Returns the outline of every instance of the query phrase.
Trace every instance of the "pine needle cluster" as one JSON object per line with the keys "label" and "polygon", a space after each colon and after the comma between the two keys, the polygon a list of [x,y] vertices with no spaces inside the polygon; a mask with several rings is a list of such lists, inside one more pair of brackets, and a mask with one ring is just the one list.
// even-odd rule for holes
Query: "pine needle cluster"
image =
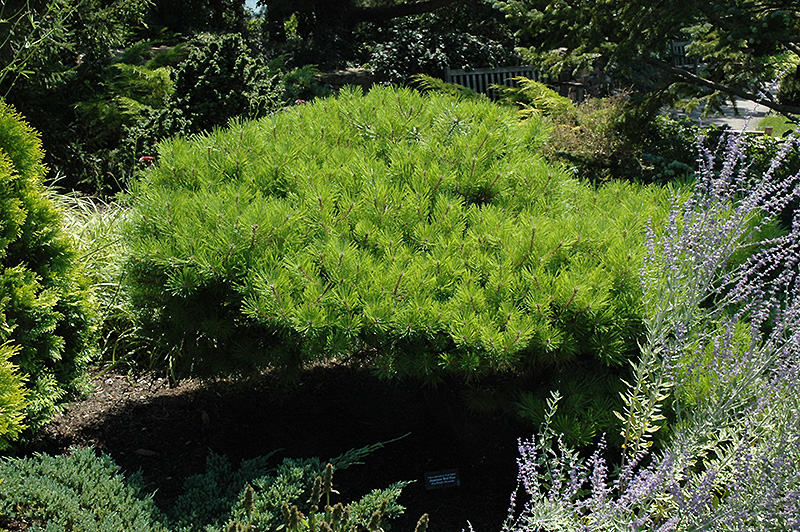
{"label": "pine needle cluster", "polygon": [[533,371],[587,361],[599,368],[625,367],[643,331],[639,269],[643,255],[646,221],[666,211],[662,192],[619,182],[596,189],[545,163],[536,151],[545,133],[543,122],[535,119],[520,123],[513,112],[485,101],[459,100],[441,95],[423,96],[409,90],[377,88],[366,95],[354,92],[296,107],[259,121],[235,123],[229,129],[161,145],[157,165],[133,188],[127,237],[129,286],[143,331],[151,337],[153,361],[180,374],[241,370],[256,366],[297,367],[314,360],[355,357],[368,361],[382,376],[434,376],[443,370],[472,378],[496,371]]}

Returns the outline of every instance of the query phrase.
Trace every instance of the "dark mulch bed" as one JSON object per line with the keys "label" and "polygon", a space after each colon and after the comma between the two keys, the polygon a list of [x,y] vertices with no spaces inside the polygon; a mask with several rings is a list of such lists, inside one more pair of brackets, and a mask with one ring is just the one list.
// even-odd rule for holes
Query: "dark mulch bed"
{"label": "dark mulch bed", "polygon": [[[234,464],[282,448],[277,457],[334,457],[350,449],[409,435],[374,452],[363,465],[338,472],[333,481],[345,502],[400,480],[418,481],[405,489],[400,501],[408,510],[392,525],[395,531],[411,531],[422,513],[430,513],[432,531],[458,531],[468,528],[468,521],[477,532],[498,531],[506,513],[510,495],[516,484],[517,438],[531,432],[503,416],[473,413],[464,404],[462,384],[444,383],[434,388],[411,382],[387,382],[376,379],[369,371],[350,367],[318,367],[305,372],[299,385],[289,386],[268,374],[245,380],[185,381],[173,387],[163,378],[151,374],[98,371],[93,380],[94,391],[88,398],[72,404],[42,431],[32,449],[59,454],[72,445],[90,445],[111,455],[126,472],[141,471],[158,504],[167,507],[181,491],[182,483],[189,476],[203,471],[209,451],[228,456]],[[426,491],[423,480],[426,472],[457,467],[461,478],[461,486]]]}

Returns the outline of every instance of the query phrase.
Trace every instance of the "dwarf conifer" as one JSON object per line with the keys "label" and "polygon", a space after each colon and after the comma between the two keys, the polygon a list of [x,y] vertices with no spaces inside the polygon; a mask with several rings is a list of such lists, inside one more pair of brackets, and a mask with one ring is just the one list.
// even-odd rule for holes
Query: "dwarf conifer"
{"label": "dwarf conifer", "polygon": [[[95,331],[94,312],[86,279],[77,263],[72,243],[62,228],[61,214],[42,183],[46,170],[42,163],[43,156],[38,136],[10,106],[0,102],[0,343],[12,345],[12,355],[6,362],[19,368],[19,376],[11,379],[18,385],[24,379],[27,398],[25,409],[26,423],[35,428],[46,422],[67,393],[80,388],[84,379],[84,370],[94,348]],[[19,408],[21,396],[11,393],[14,397],[12,412]]]}

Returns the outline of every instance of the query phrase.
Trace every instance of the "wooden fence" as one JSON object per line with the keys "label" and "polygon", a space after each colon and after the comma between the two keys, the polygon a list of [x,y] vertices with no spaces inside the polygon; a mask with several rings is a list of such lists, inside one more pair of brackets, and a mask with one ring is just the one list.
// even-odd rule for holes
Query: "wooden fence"
{"label": "wooden fence", "polygon": [[686,50],[686,46],[692,42],[690,41],[684,41],[672,40],[670,43],[670,57],[671,61],[674,66],[688,70],[696,74],[700,65],[696,59],[687,57]]}
{"label": "wooden fence", "polygon": [[461,85],[488,96],[492,99],[497,99],[496,91],[490,87],[494,85],[516,86],[514,78],[523,77],[544,83],[551,86],[563,96],[567,96],[576,101],[582,101],[585,96],[585,88],[583,84],[546,76],[542,71],[531,65],[493,68],[491,69],[460,70],[446,69],[445,76],[445,82]]}

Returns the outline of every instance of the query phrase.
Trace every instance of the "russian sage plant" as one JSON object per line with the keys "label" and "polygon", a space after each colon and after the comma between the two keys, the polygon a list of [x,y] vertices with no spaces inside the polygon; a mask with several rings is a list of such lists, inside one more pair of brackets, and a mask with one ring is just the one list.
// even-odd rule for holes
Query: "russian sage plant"
{"label": "russian sage plant", "polygon": [[[538,436],[520,443],[519,480],[503,531],[608,530],[797,530],[800,525],[800,403],[796,390],[800,374],[800,283],[797,276],[800,257],[800,215],[795,211],[791,225],[779,231],[773,221],[800,197],[799,175],[779,177],[781,164],[799,142],[790,137],[767,171],[753,177],[743,154],[742,135],[723,136],[722,158],[703,150],[694,188],[688,198],[676,192],[670,217],[665,227],[649,229],[649,257],[641,273],[646,299],[647,336],[626,393],[622,413],[624,446],[619,464],[609,464],[603,442],[588,459],[564,445],[546,420]],[[555,395],[549,404],[552,416],[559,398]]]}

